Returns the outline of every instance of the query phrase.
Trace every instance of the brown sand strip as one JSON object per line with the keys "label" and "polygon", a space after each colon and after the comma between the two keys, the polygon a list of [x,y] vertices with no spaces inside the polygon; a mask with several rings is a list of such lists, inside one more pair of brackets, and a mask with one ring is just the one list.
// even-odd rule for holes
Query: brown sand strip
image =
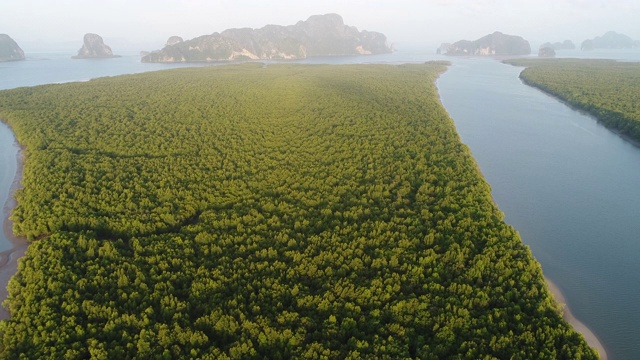
{"label": "brown sand strip", "polygon": [[581,333],[589,345],[593,348],[597,350],[602,360],[607,360],[608,358],[606,351],[603,345],[594,333],[584,324],[576,318],[571,312],[567,304],[564,296],[556,284],[547,278],[545,278],[548,288],[553,295],[557,303],[562,305],[563,318],[572,325],[575,330]]}

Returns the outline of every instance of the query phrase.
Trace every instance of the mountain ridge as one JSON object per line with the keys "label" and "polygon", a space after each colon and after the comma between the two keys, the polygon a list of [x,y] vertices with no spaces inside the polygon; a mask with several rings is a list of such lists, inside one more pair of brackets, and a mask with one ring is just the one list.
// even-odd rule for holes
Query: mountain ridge
{"label": "mountain ridge", "polygon": [[142,62],[195,62],[284,59],[302,59],[315,56],[337,56],[391,53],[385,34],[372,31],[359,31],[356,27],[345,25],[341,16],[337,14],[312,15],[307,20],[298,22],[294,25],[283,26],[279,25],[267,25],[259,29],[243,28],[233,28],[207,35],[203,35],[189,40],[177,41],[179,37],[171,37],[164,48],[142,57]]}
{"label": "mountain ridge", "polygon": [[640,41],[635,41],[628,36],[623,34],[618,33],[614,31],[607,31],[604,35],[595,37],[596,38],[584,40],[581,45],[581,50],[606,49],[615,49],[630,48],[640,46]]}

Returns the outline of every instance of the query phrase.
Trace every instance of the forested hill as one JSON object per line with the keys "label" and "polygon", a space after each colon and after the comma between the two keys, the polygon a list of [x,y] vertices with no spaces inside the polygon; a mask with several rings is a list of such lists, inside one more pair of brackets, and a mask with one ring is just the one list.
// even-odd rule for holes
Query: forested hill
{"label": "forested hill", "polygon": [[490,190],[438,99],[434,81],[444,64],[402,65],[263,65],[254,64],[173,70],[0,92],[0,117],[8,122],[27,151],[22,191],[17,194],[19,205],[13,216],[16,232],[34,240],[9,287],[11,319],[0,324],[2,358],[253,358],[594,359],[598,356],[562,318],[544,282],[540,267],[492,201]]}
{"label": "forested hill", "polygon": [[543,60],[532,60],[519,59],[504,61],[509,64],[528,67],[519,75],[523,81],[561,99],[574,107],[585,111],[594,116],[606,126],[636,141],[640,141],[640,107],[638,103],[640,92],[640,63],[630,62],[620,62],[612,60],[565,59]]}

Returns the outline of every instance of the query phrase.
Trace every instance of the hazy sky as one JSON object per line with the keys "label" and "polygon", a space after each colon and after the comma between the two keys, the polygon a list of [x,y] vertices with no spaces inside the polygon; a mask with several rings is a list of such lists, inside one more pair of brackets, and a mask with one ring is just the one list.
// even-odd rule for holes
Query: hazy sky
{"label": "hazy sky", "polygon": [[464,39],[473,40],[497,30],[505,33],[523,36],[535,46],[542,42],[570,39],[578,45],[585,39],[601,35],[610,30],[626,34],[635,39],[640,39],[640,27],[638,23],[640,0],[383,0],[277,0],[273,1],[261,0],[0,0],[0,33],[7,33],[27,50],[55,42],[78,48],[82,45],[82,36],[88,32],[99,33],[117,54],[119,46],[134,50],[150,50],[161,48],[169,36],[176,35],[188,39],[234,27],[258,28],[268,24],[289,25],[315,14],[336,13],[342,15],[346,24],[362,29],[380,31],[386,35],[390,43],[395,43],[399,48],[420,43],[432,45]]}

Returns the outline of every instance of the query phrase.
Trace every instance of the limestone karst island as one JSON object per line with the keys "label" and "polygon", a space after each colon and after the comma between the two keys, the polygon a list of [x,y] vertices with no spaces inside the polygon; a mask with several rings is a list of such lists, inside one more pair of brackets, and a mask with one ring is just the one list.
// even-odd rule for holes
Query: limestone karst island
{"label": "limestone karst island", "polygon": [[581,45],[581,50],[608,49],[620,49],[636,47],[640,47],[640,40],[634,40],[628,36],[623,34],[618,33],[614,31],[607,31],[604,35],[595,37],[596,38],[584,40]]}
{"label": "limestone karst island", "polygon": [[88,33],[84,35],[83,41],[83,45],[76,56],[73,56],[74,59],[102,58],[110,58],[119,57],[118,55],[114,55],[111,48],[105,44],[102,37],[96,34]]}
{"label": "limestone karst island", "polygon": [[25,60],[25,56],[23,50],[18,45],[9,35],[5,34],[0,34],[0,62],[8,61],[12,61]]}
{"label": "limestone karst island", "polygon": [[184,41],[178,36],[171,37],[164,48],[142,57],[142,62],[196,62],[282,59],[302,59],[315,56],[342,56],[391,53],[385,34],[372,31],[360,31],[355,27],[346,25],[339,14],[311,15],[306,21],[300,21],[294,25],[285,26],[275,25],[267,25],[259,29],[243,28],[234,28]]}
{"label": "limestone karst island", "polygon": [[532,52],[528,41],[519,36],[509,35],[497,31],[474,41],[465,40],[461,40],[451,44],[445,43],[440,46],[437,53],[442,53],[446,55],[461,56],[505,56],[528,55]]}

